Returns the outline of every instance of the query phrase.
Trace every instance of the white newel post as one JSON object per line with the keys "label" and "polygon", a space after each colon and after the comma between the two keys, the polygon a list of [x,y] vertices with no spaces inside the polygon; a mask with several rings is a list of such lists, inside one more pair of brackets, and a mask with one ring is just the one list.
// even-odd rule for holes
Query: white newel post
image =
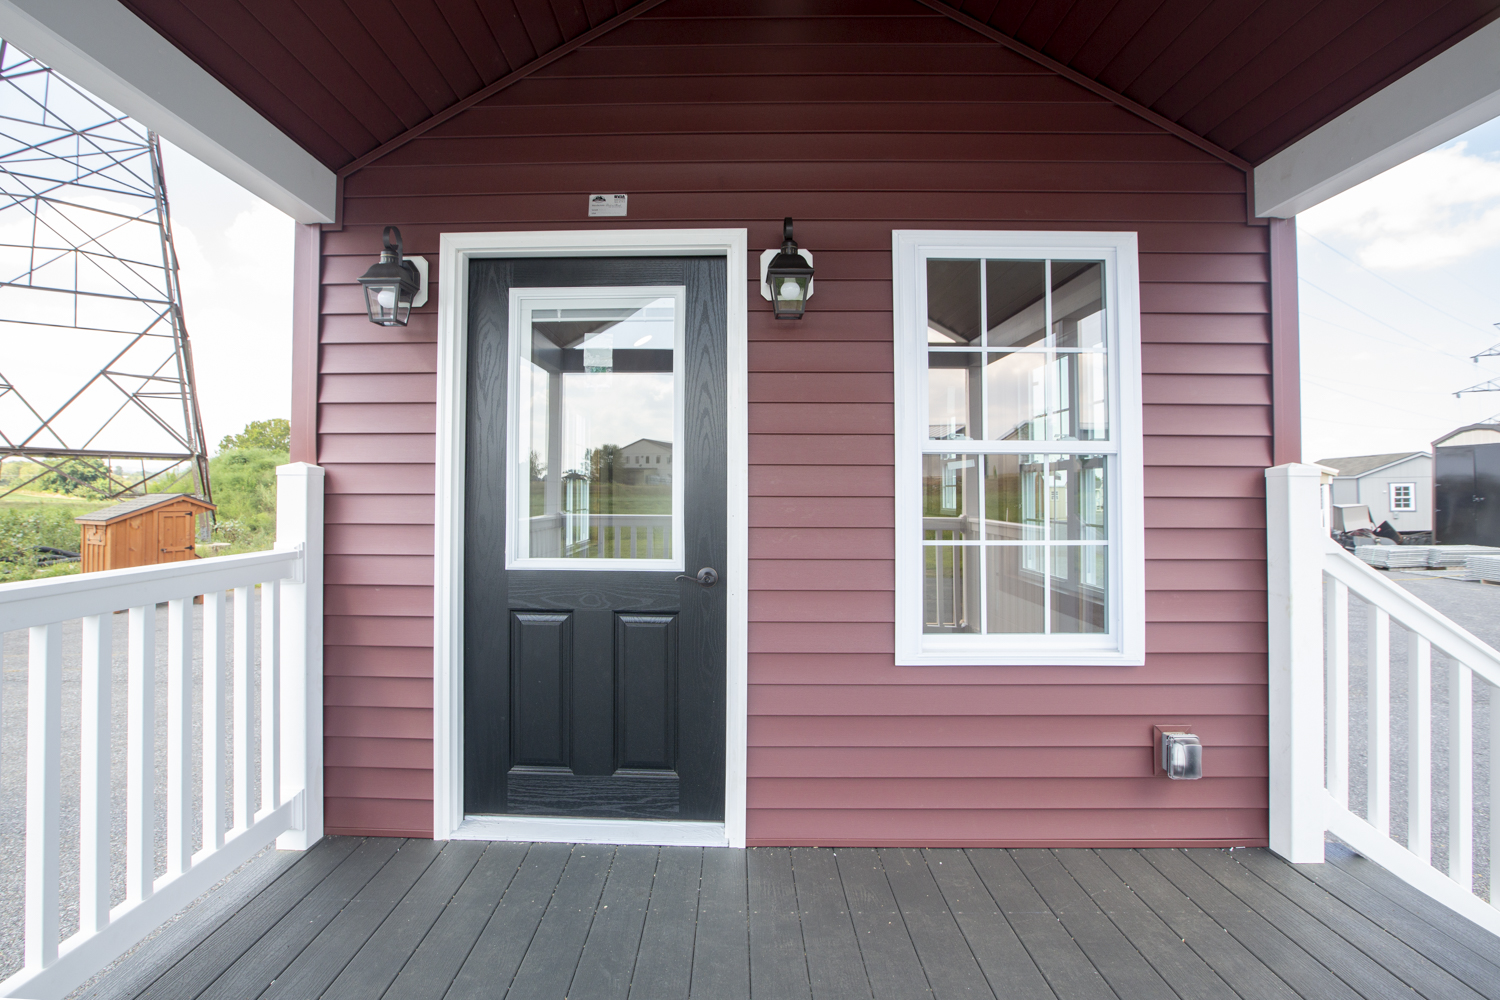
{"label": "white newel post", "polygon": [[1323,863],[1326,820],[1324,781],[1323,565],[1329,536],[1322,524],[1321,466],[1289,463],[1266,470],[1267,511],[1269,764],[1269,829],[1271,849],[1293,863]]}
{"label": "white newel post", "polygon": [[277,837],[277,848],[302,851],[323,837],[323,585],[324,469],[305,462],[278,467],[277,549],[304,547],[301,577],[280,583],[281,597],[281,785],[282,795],[291,795],[299,788],[305,791],[300,829],[293,829]]}

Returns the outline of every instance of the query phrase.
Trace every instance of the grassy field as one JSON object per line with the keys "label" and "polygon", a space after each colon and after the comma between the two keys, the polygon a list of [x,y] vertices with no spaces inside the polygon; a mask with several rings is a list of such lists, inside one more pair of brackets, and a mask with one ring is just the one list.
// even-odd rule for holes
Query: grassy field
{"label": "grassy field", "polygon": [[79,550],[80,530],[73,518],[111,504],[107,502],[85,500],[77,497],[28,491],[18,491],[0,500],[0,582],[4,582],[72,574],[78,571],[78,563],[66,563],[48,567],[37,567],[34,552],[36,545],[49,546],[75,552]]}

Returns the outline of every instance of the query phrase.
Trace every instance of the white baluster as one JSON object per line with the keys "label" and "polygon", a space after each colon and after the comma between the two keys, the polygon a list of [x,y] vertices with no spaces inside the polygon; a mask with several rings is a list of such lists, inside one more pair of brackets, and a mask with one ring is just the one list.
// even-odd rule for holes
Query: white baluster
{"label": "white baluster", "polygon": [[638,551],[637,526],[633,525],[630,528],[630,557],[633,559],[638,557]]}
{"label": "white baluster", "polygon": [[225,732],[226,723],[225,702],[225,650],[226,626],[224,593],[217,592],[203,595],[202,635],[203,649],[202,685],[203,701],[202,839],[204,852],[220,849],[224,845],[226,796],[224,790],[226,775]]}
{"label": "white baluster", "polygon": [[149,604],[129,610],[127,705],[127,853],[126,901],[142,901],[152,894],[154,872],[154,804],[155,770],[154,752],[155,706],[155,604]]}
{"label": "white baluster", "polygon": [[89,616],[82,620],[80,771],[80,929],[84,934],[102,930],[109,922],[110,894],[111,797],[110,792],[112,672],[112,616]]}
{"label": "white baluster", "polygon": [[1408,739],[1409,761],[1408,788],[1408,848],[1421,860],[1431,863],[1432,706],[1431,701],[1431,642],[1424,637],[1413,635],[1414,643],[1408,663]]}
{"label": "white baluster", "polygon": [[280,630],[279,581],[269,581],[261,585],[261,670],[260,677],[261,699],[261,809],[267,813],[280,805]]}
{"label": "white baluster", "polygon": [[29,631],[26,835],[24,921],[24,959],[26,967],[37,968],[50,966],[57,959],[59,935],[59,840],[61,821],[61,625],[32,626]]}
{"label": "white baluster", "polygon": [[1491,905],[1500,908],[1500,687],[1491,684],[1488,688],[1489,702],[1489,789],[1490,795],[1489,850],[1490,866],[1489,893]]}
{"label": "white baluster", "polygon": [[1449,675],[1449,876],[1467,891],[1472,891],[1473,873],[1473,778],[1472,675],[1467,667],[1455,659],[1451,661]]}
{"label": "white baluster", "polygon": [[168,618],[167,712],[167,872],[169,876],[182,873],[190,867],[192,851],[192,765],[191,752],[192,706],[192,605],[186,598],[169,601]]}
{"label": "white baluster", "polygon": [[1388,834],[1390,822],[1390,622],[1388,612],[1375,607],[1369,641],[1367,688],[1368,700],[1368,763],[1367,767],[1368,821],[1381,833]]}
{"label": "white baluster", "polygon": [[1325,577],[1325,604],[1328,620],[1325,633],[1326,683],[1325,706],[1326,716],[1326,762],[1328,791],[1339,804],[1347,809],[1349,790],[1349,606],[1348,587],[1330,577]]}
{"label": "white baluster", "polygon": [[255,611],[253,587],[237,587],[234,591],[234,608],[233,717],[234,823],[236,830],[248,828],[252,821],[251,783],[252,731],[252,672],[255,655]]}

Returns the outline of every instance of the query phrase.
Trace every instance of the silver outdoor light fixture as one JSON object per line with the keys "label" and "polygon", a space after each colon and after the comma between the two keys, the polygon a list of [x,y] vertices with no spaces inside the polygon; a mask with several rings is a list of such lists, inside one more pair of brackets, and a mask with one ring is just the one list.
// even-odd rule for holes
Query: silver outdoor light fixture
{"label": "silver outdoor light fixture", "polygon": [[812,255],[804,250],[800,250],[793,238],[793,219],[788,217],[784,219],[784,242],[779,251],[766,249],[761,258],[761,295],[772,302],[775,319],[801,319],[805,312],[807,300],[813,292],[813,276]]}
{"label": "silver outdoor light fixture", "polygon": [[427,261],[421,257],[406,258],[403,254],[401,232],[396,226],[386,226],[383,232],[383,248],[379,261],[368,269],[358,280],[364,288],[369,318],[372,323],[383,326],[407,326],[411,309],[425,304],[427,300]]}

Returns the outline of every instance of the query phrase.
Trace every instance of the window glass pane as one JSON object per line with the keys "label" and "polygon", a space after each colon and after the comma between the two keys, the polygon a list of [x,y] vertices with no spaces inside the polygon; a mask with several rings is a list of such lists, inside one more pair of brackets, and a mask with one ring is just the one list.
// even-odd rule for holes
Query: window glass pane
{"label": "window glass pane", "polygon": [[1040,633],[1044,632],[1044,556],[1046,549],[1040,546],[985,546],[987,632],[993,634]]}
{"label": "window glass pane", "polygon": [[978,456],[957,454],[935,455],[923,455],[923,538],[930,541],[978,540],[979,485]]}
{"label": "window glass pane", "polygon": [[929,352],[928,396],[929,412],[928,437],[935,439],[967,439],[979,436],[981,396],[979,380],[982,355],[978,352]]}
{"label": "window glass pane", "polygon": [[530,310],[530,342],[521,346],[521,399],[516,401],[530,424],[526,476],[529,492],[528,555],[533,558],[671,558],[673,549],[672,528],[676,407],[673,354],[677,336],[676,300],[666,297],[649,302],[594,304]]}
{"label": "window glass pane", "polygon": [[1100,634],[1108,632],[1107,599],[1107,570],[1108,548],[1101,544],[1088,545],[1061,545],[1051,547],[1051,633]]}
{"label": "window glass pane", "polygon": [[1057,395],[1066,402],[1059,407],[1056,439],[1093,440],[1107,440],[1109,436],[1107,365],[1107,357],[1102,353],[1060,354],[1056,360],[1059,365]]}
{"label": "window glass pane", "polygon": [[1045,467],[1042,456],[1024,455],[994,455],[985,457],[984,491],[986,510],[985,541],[1041,540],[1043,536]]}
{"label": "window glass pane", "polygon": [[986,265],[986,315],[988,327],[988,347],[1017,347],[1042,344],[1046,328],[1044,296],[1045,282],[1045,261],[987,260]]}
{"label": "window glass pane", "polygon": [[980,629],[979,612],[979,577],[976,571],[980,550],[978,546],[928,544],[923,546],[924,566],[924,633],[977,633]]}
{"label": "window glass pane", "polygon": [[1104,348],[1105,332],[1103,300],[1103,264],[1098,262],[1058,261],[1052,261],[1052,309],[1054,346],[1062,348]]}
{"label": "window glass pane", "polygon": [[1106,460],[1104,456],[1051,456],[1047,475],[1050,540],[1103,540],[1107,538],[1106,475]]}
{"label": "window glass pane", "polygon": [[981,332],[979,282],[980,264],[978,260],[955,260],[929,259],[927,263],[928,343],[938,345],[976,345]]}
{"label": "window glass pane", "polygon": [[1037,353],[988,354],[985,375],[987,395],[988,420],[986,438],[993,440],[1037,440],[1046,437],[1045,415],[1047,411],[1046,354]]}

